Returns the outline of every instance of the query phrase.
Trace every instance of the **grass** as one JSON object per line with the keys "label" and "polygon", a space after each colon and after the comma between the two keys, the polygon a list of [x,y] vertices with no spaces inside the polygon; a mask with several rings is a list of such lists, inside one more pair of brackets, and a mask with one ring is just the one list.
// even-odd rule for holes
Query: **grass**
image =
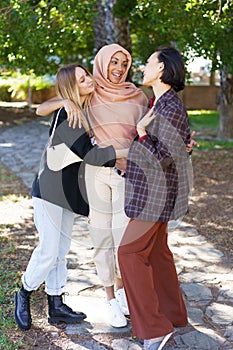
{"label": "grass", "polygon": [[[20,283],[20,275],[19,271],[21,271],[19,264],[17,253],[17,241],[15,241],[13,232],[17,232],[19,228],[15,224],[2,223],[0,226],[0,249],[1,253],[0,258],[0,286],[1,284],[0,293],[0,349],[9,350],[14,350],[22,348],[21,342],[17,341],[17,342],[12,339],[12,335],[19,331],[18,330],[14,320],[13,313],[14,308],[13,305],[14,302],[13,297],[17,287],[17,282]],[[25,185],[23,186],[21,180],[2,164],[0,164],[0,181],[1,185],[0,194],[0,201],[17,202],[24,198],[28,190]]]}
{"label": "grass", "polygon": [[0,349],[9,350],[13,350],[17,349],[20,343],[14,344],[8,336],[10,330],[16,327],[14,320],[12,316],[12,305],[13,301],[11,296],[14,295],[16,281],[20,279],[16,268],[12,268],[13,260],[12,262],[12,257],[15,253],[15,246],[14,242],[3,234],[6,228],[7,230],[9,225],[0,225],[0,240],[1,256],[4,256],[4,261],[2,258],[0,261],[0,286],[1,284],[0,293],[0,306],[1,304],[0,313]]}
{"label": "grass", "polygon": [[188,111],[188,113],[191,124],[194,128],[203,129],[208,129],[213,128],[211,129],[217,130],[219,125],[219,112],[215,111],[203,110],[191,110],[193,111]]}
{"label": "grass", "polygon": [[22,182],[19,182],[18,177],[14,174],[6,167],[5,168],[4,164],[0,164],[0,181],[1,185],[0,192],[0,201],[9,199],[15,202],[16,202],[20,199],[19,198],[26,195],[27,196],[29,191],[28,190],[25,185],[22,184]]}
{"label": "grass", "polygon": [[189,110],[188,113],[190,121],[190,126],[192,131],[196,131],[196,134],[194,138],[200,145],[199,150],[226,150],[233,149],[233,140],[229,141],[223,140],[219,140],[217,137],[219,125],[219,112],[215,111],[199,110]]}

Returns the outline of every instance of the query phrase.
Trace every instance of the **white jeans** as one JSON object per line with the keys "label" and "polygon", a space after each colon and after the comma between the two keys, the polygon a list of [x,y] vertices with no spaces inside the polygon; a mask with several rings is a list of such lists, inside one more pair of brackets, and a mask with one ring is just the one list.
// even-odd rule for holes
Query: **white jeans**
{"label": "white jeans", "polygon": [[98,275],[105,287],[114,285],[114,278],[116,275],[120,276],[117,254],[117,250],[129,220],[124,211],[124,198],[125,182],[124,178],[120,176],[110,167],[99,167],[86,164],[85,177],[88,200],[90,208],[90,212],[89,216],[90,222],[90,233],[94,248],[94,253],[93,257],[96,267]]}
{"label": "white jeans", "polygon": [[29,291],[38,289],[41,284],[45,281],[45,290],[48,295],[59,295],[61,294],[66,283],[67,276],[66,255],[70,248],[73,225],[75,214],[68,210],[38,198],[33,197],[34,215],[34,220],[39,236],[39,244],[35,249],[32,254],[25,273],[22,277],[22,280],[24,288]]}

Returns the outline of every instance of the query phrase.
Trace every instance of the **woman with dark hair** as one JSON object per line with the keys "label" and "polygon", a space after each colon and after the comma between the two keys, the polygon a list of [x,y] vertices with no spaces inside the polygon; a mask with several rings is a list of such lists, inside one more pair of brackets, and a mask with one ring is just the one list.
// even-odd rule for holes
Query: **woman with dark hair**
{"label": "woman with dark hair", "polygon": [[144,76],[143,85],[152,86],[155,96],[155,103],[151,110],[137,125],[138,136],[131,145],[128,157],[126,172],[125,209],[126,215],[131,219],[126,229],[118,251],[119,263],[132,321],[133,335],[144,339],[144,350],[161,350],[172,334],[174,326],[178,327],[187,325],[187,315],[179,284],[173,257],[167,243],[168,227],[168,221],[175,220],[184,216],[188,209],[188,198],[189,188],[187,172],[187,156],[186,147],[190,141],[190,133],[188,116],[182,102],[176,93],[184,88],[185,76],[184,64],[179,52],[171,47],[159,48],[150,56],[144,69]]}

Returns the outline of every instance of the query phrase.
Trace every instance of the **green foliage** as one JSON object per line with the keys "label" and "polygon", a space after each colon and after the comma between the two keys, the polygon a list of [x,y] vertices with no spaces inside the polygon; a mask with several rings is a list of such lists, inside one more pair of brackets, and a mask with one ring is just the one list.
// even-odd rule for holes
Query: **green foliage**
{"label": "green foliage", "polygon": [[[0,14],[0,64],[9,68],[19,68],[24,72],[32,71],[36,74],[55,73],[60,64],[76,61],[85,64],[90,68],[94,50],[94,36],[93,25],[96,8],[96,0],[31,0],[27,1],[15,0],[2,0]],[[130,28],[133,50],[134,62],[139,63],[144,62],[157,46],[164,45],[175,45],[184,55],[185,59],[192,59],[194,55],[203,56],[212,60],[214,70],[223,65],[227,66],[228,72],[233,72],[233,27],[232,23],[233,11],[233,2],[228,0],[217,1],[207,0],[181,0],[177,1],[169,0],[117,0],[113,7],[113,12],[116,17],[128,17],[130,22]]]}
{"label": "green foliage", "polygon": [[233,64],[232,60],[233,50],[233,27],[232,23],[233,9],[233,2],[231,1],[224,0],[220,2],[218,1],[206,0],[200,1],[192,0],[187,2],[186,6],[186,10],[190,19],[190,32],[187,32],[188,46],[195,50],[199,56],[203,56],[212,60],[214,64],[214,69],[220,68],[223,66],[227,66],[229,72],[233,73]]}
{"label": "green foliage", "polygon": [[171,0],[165,0],[155,1],[153,0],[143,1],[138,0],[138,4],[132,12],[131,25],[131,30],[133,33],[133,46],[135,49],[136,55],[143,61],[145,61],[155,48],[162,45],[176,45],[176,47],[182,49],[185,45],[184,34],[182,28],[184,25],[188,25],[187,13],[185,10],[185,1],[181,1],[175,2]]}
{"label": "green foliage", "polygon": [[126,0],[128,1],[122,0],[117,0],[116,4],[113,7],[113,12],[116,17],[120,18],[124,18],[129,16],[131,11],[132,11],[137,4],[137,0]]}
{"label": "green foliage", "polygon": [[37,74],[52,73],[56,71],[59,64],[71,61],[82,61],[85,51],[85,57],[90,54],[89,48],[92,41],[93,43],[93,34],[91,24],[93,17],[93,11],[89,11],[93,1],[79,1],[71,0],[66,2],[55,0],[31,1],[24,1],[16,0],[13,2],[8,3],[8,7],[1,11],[0,20],[0,26],[1,30],[0,39],[2,43],[2,49],[0,55],[0,63],[7,65],[10,68],[21,68],[23,72],[33,71]]}
{"label": "green foliage", "polygon": [[173,45],[183,53],[185,60],[191,60],[194,56],[203,56],[213,61],[213,71],[223,65],[227,66],[229,72],[233,72],[233,27],[232,23],[233,11],[233,2],[225,0],[220,2],[209,0],[182,0],[178,1],[168,0],[138,0],[137,5],[131,13],[130,18],[133,49],[134,56],[144,62],[153,51],[157,47],[161,45]]}
{"label": "green foliage", "polygon": [[25,100],[28,92],[29,77],[30,81],[31,90],[39,90],[51,87],[52,83],[52,79],[48,76],[37,76],[32,73],[30,77],[25,74],[16,73],[15,71],[11,73],[0,77],[0,100],[9,102],[13,99],[20,99]]}
{"label": "green foliage", "polygon": [[11,85],[6,82],[1,82],[0,80],[0,101],[5,101],[10,102],[11,100],[11,90],[10,92]]}

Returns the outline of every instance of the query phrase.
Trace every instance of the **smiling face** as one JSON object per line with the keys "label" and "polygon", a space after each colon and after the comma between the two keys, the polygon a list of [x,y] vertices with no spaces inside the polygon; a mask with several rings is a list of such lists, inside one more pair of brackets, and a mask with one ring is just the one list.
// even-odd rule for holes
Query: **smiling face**
{"label": "smiling face", "polygon": [[108,66],[108,78],[112,83],[117,84],[121,81],[123,75],[126,71],[128,66],[128,62],[127,57],[124,53],[119,51],[119,52],[114,53],[114,54],[111,58],[110,62]]}
{"label": "smiling face", "polygon": [[85,70],[80,67],[76,67],[75,70],[75,74],[76,80],[78,87],[80,97],[83,96],[85,96],[93,92],[94,90],[94,83],[93,79]]}

